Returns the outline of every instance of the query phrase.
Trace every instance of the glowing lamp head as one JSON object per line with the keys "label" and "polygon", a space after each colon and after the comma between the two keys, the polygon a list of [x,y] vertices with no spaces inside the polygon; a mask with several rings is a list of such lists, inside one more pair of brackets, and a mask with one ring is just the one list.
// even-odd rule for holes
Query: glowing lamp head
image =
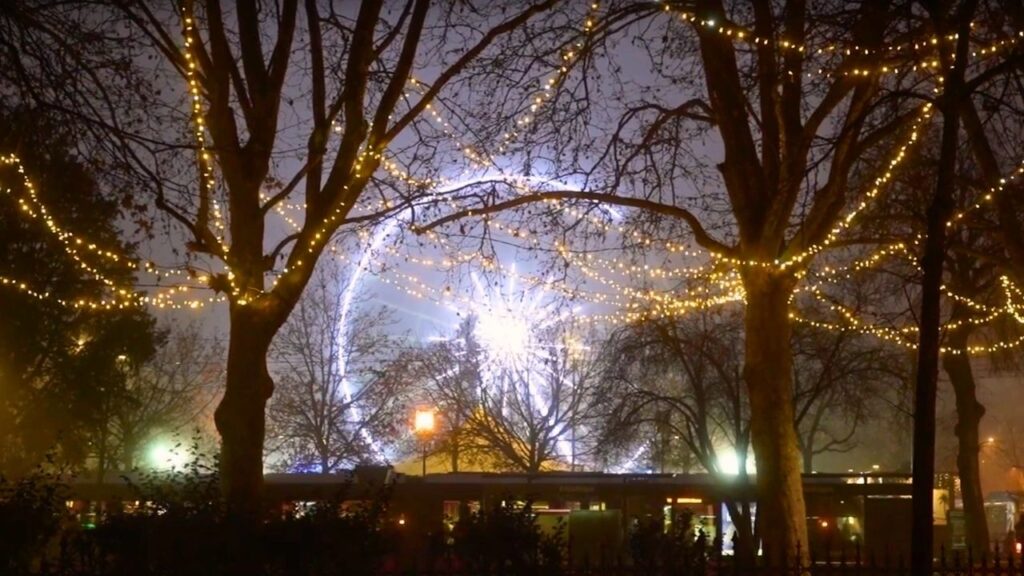
{"label": "glowing lamp head", "polygon": [[416,434],[425,436],[431,434],[435,428],[435,415],[433,410],[427,409],[420,409],[415,412],[414,417],[413,427]]}

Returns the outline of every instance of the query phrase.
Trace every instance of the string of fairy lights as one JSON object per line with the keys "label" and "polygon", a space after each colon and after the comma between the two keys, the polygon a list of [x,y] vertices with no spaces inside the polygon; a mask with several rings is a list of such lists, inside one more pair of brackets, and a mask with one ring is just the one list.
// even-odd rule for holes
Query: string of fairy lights
{"label": "string of fairy lights", "polygon": [[190,103],[190,117],[193,124],[193,133],[197,148],[197,163],[199,170],[200,197],[208,199],[212,206],[214,226],[217,230],[216,236],[223,258],[226,262],[230,251],[226,241],[226,228],[220,207],[215,197],[217,186],[212,156],[207,145],[206,125],[204,118],[202,91],[197,74],[198,63],[193,47],[198,41],[195,28],[195,18],[190,9],[190,4],[186,3],[183,12],[183,35],[185,46],[184,54],[185,62],[185,75]]}
{"label": "string of fairy lights", "polygon": [[104,261],[109,265],[116,266],[131,274],[144,273],[164,278],[169,277],[185,280],[189,278],[188,273],[180,270],[161,268],[150,262],[137,260],[124,256],[97,243],[80,237],[61,225],[39,198],[36,187],[27,174],[24,165],[16,155],[0,156],[0,166],[12,167],[20,176],[23,195],[16,195],[12,188],[1,188],[4,194],[15,199],[22,213],[34,220],[42,223],[45,230],[56,239],[68,257],[91,277],[104,285],[111,294],[110,298],[97,299],[85,298],[64,299],[53,295],[48,291],[36,290],[25,282],[6,276],[0,282],[37,299],[51,299],[61,305],[76,308],[103,309],[121,309],[135,306],[148,305],[160,308],[185,308],[196,309],[220,297],[199,298],[191,297],[194,286],[176,285],[166,287],[160,292],[153,294],[141,294],[132,286],[124,286],[98,269],[88,258],[93,257]]}
{"label": "string of fairy lights", "polygon": [[[828,56],[832,55],[874,57],[875,64],[860,64],[850,67],[841,67],[831,70],[816,68],[803,73],[809,77],[819,76],[828,77],[865,77],[889,74],[897,74],[908,68],[913,71],[925,70],[934,71],[941,66],[939,58],[914,59],[906,67],[885,63],[878,63],[881,57],[909,53],[918,54],[923,51],[931,52],[939,45],[945,43],[953,44],[960,38],[957,33],[931,37],[927,39],[873,48],[856,45],[842,45],[831,43],[822,46],[814,47],[807,43],[794,41],[781,36],[777,37],[762,36],[750,29],[710,17],[702,17],[695,13],[685,10],[678,10],[668,1],[662,3],[664,12],[677,14],[679,20],[703,31],[717,33],[737,42],[741,42],[757,46],[770,46],[782,53],[795,52],[805,56]],[[1024,30],[1012,37],[1000,39],[971,50],[971,58],[984,58],[1004,52],[1016,46],[1024,37]]]}
{"label": "string of fairy lights", "polygon": [[[565,215],[676,257],[703,260],[700,265],[671,267],[640,264],[627,258],[599,258],[591,254],[577,254],[561,242],[549,247],[603,291],[582,291],[537,276],[518,273],[493,261],[486,263],[502,275],[513,275],[535,286],[575,299],[619,308],[617,313],[591,316],[603,322],[632,322],[643,318],[675,316],[723,304],[746,301],[740,271],[747,266],[788,271],[813,282],[799,288],[794,294],[808,294],[841,318],[837,322],[813,320],[792,312],[792,320],[831,330],[855,330],[913,348],[917,327],[890,328],[867,323],[850,310],[827,299],[821,287],[872,268],[886,258],[899,257],[913,263],[916,244],[893,243],[845,267],[818,267],[809,278],[807,264],[818,254],[833,245],[889,184],[931,115],[931,105],[923,105],[912,124],[907,141],[897,148],[885,169],[850,212],[840,219],[822,240],[794,254],[770,261],[744,260],[652,238],[625,225],[584,210],[570,202],[550,200]],[[231,294],[194,298],[192,292],[202,288],[185,282],[208,283],[209,277],[186,270],[162,269],[149,262],[138,262],[81,238],[59,226],[36,195],[34,187],[16,156],[3,156],[3,164],[16,167],[23,178],[24,195],[16,198],[22,212],[42,222],[76,264],[110,289],[111,299],[64,300],[10,277],[0,276],[0,285],[12,287],[32,297],[68,306],[110,309],[141,305],[196,309],[227,297],[243,305],[258,295],[244,294],[235,286],[229,265],[230,253],[224,215],[216,198],[217,182],[204,119],[203,99],[193,46],[199,42],[192,13],[185,11],[183,17],[185,71],[197,153],[200,193],[210,201],[213,225]],[[957,41],[956,34],[879,48],[831,45],[815,47],[781,38],[761,37],[744,28],[681,11],[678,19],[707,32],[722,34],[732,40],[810,56],[844,56],[875,57],[901,55],[918,56],[907,67],[890,63],[810,69],[807,76],[870,76],[918,70],[933,73],[939,66],[939,59],[918,57],[941,43]],[[427,103],[425,113],[475,170],[497,168],[495,157],[502,155],[534,119],[540,108],[551,101],[585,50],[584,39],[562,54],[562,60],[529,101],[528,111],[514,120],[514,127],[503,133],[493,156],[465,142],[435,104]],[[430,191],[432,197],[456,209],[464,208],[435,190],[456,184],[462,176],[417,178],[383,149],[365,149],[359,153],[353,172],[357,179],[379,168],[402,184]],[[945,296],[966,302],[981,315],[945,324],[947,331],[968,323],[985,325],[1006,314],[1024,325],[1024,316],[1018,303],[1023,292],[1007,277],[1001,279],[1006,304],[993,307],[944,289]],[[157,294],[141,294],[108,278],[87,260],[84,254],[140,272],[181,279],[181,285],[161,287]],[[442,259],[411,257],[389,243],[383,250],[386,255],[426,268],[451,267],[475,261],[479,253],[463,253],[443,236],[432,231],[424,235],[449,255]],[[440,289],[403,270],[380,275],[382,281],[414,297],[439,300],[464,298],[448,287]],[[640,287],[626,281],[640,277],[647,282],[700,278],[707,282],[683,295]],[[1024,172],[1024,161],[1010,174],[946,223],[951,227],[988,202]],[[489,227],[536,248],[543,246],[541,236],[485,216]],[[1023,31],[1013,37],[989,43],[972,50],[971,58],[985,58],[1011,50],[1024,38]],[[313,254],[318,243],[326,242],[345,206],[339,206],[323,220],[307,250]],[[305,211],[305,206],[284,201],[277,201],[272,210],[294,231],[304,226],[289,213]],[[985,354],[1024,345],[1024,336],[1014,339],[945,353]],[[499,178],[520,193],[536,190],[531,180],[503,175]],[[599,4],[592,3],[581,28],[584,36],[594,33]],[[409,89],[423,97],[429,88],[423,83],[410,77]],[[370,211],[393,208],[384,201],[362,209]],[[293,269],[275,270],[272,286]],[[329,252],[341,258],[350,258],[330,246]],[[298,258],[292,267],[305,265]],[[666,12],[674,9],[665,2]]]}

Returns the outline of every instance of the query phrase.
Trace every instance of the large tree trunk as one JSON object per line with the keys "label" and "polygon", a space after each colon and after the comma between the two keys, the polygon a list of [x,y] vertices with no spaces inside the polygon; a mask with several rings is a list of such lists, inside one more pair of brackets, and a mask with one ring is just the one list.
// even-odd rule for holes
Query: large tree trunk
{"label": "large tree trunk", "polygon": [[748,386],[751,414],[751,442],[755,453],[758,502],[757,516],[758,530],[771,563],[783,562],[782,554],[786,555],[785,561],[791,563],[800,555],[806,559],[808,553],[805,504],[802,490],[801,459],[796,431],[794,426],[791,333],[788,303],[795,281],[789,274],[757,269],[746,271],[743,277],[747,300],[745,320],[746,336],[744,378]]}
{"label": "large tree trunk", "polygon": [[223,490],[229,509],[235,513],[253,516],[260,511],[263,483],[263,451],[265,431],[265,406],[273,391],[273,383],[267,369],[266,359],[274,331],[258,307],[232,304],[230,315],[230,332],[225,393],[215,412],[215,422],[221,437],[220,473]]}
{"label": "large tree trunk", "polygon": [[949,348],[964,351],[959,354],[946,354],[943,359],[943,367],[950,379],[956,397],[957,422],[955,430],[958,440],[957,464],[964,509],[967,543],[973,550],[976,557],[987,551],[989,539],[984,507],[984,499],[981,485],[979,459],[980,440],[979,435],[979,423],[986,409],[977,401],[976,386],[970,361],[966,353],[966,346],[969,334],[967,330],[954,330],[949,337]]}

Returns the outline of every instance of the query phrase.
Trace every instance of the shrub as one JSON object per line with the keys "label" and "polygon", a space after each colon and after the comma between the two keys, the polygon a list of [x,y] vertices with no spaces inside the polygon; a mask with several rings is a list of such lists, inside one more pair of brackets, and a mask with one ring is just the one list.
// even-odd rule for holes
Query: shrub
{"label": "shrub", "polygon": [[564,527],[560,524],[554,534],[544,534],[538,525],[530,501],[520,506],[504,501],[486,510],[461,515],[453,530],[453,552],[466,569],[466,573],[481,574],[559,574],[564,566],[565,554]]}
{"label": "shrub", "polygon": [[642,573],[705,574],[712,546],[702,529],[695,532],[693,526],[694,515],[689,511],[684,511],[675,515],[667,531],[661,518],[648,518],[637,520],[630,534],[629,543],[633,564]]}
{"label": "shrub", "polygon": [[38,574],[69,576],[186,576],[191,575],[302,576],[375,574],[395,542],[384,520],[389,495],[382,490],[361,507],[343,509],[344,491],[335,500],[316,503],[302,514],[281,515],[269,513],[260,519],[240,518],[229,514],[221,499],[215,461],[202,458],[194,444],[191,462],[183,469],[165,473],[148,473],[130,486],[139,505],[112,506],[86,530],[63,506],[70,491],[60,475],[39,473],[14,483],[0,479],[0,574],[15,576]]}
{"label": "shrub", "polygon": [[48,553],[61,531],[66,517],[64,504],[68,491],[60,471],[51,471],[52,466],[48,464],[38,468],[27,476],[15,481],[0,476],[0,571],[4,574],[25,574],[44,570]]}

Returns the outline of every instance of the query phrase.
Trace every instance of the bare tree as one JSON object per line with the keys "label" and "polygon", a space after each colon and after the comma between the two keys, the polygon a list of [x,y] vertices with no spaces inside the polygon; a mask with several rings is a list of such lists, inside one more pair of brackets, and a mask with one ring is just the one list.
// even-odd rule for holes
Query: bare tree
{"label": "bare tree", "polygon": [[452,338],[433,342],[424,348],[409,351],[407,365],[413,367],[407,375],[418,383],[422,400],[438,409],[443,416],[440,420],[436,448],[449,454],[451,472],[459,472],[460,462],[467,458],[472,461],[475,456],[472,452],[469,437],[464,431],[465,425],[464,415],[471,413],[479,402],[479,392],[483,385],[483,371],[484,353],[475,333],[476,318],[471,315],[461,320]]}
{"label": "bare tree", "polygon": [[153,357],[137,370],[131,371],[126,382],[127,400],[109,419],[111,434],[124,469],[128,470],[136,466],[147,441],[159,434],[173,434],[195,424],[198,417],[211,407],[223,378],[224,364],[224,347],[218,338],[204,335],[201,325],[193,322],[181,325],[175,324],[168,328],[166,338],[157,349]]}
{"label": "bare tree", "polygon": [[1019,422],[1005,421],[1000,428],[999,436],[992,447],[996,460],[1003,465],[1008,468],[1018,486],[1018,490],[1024,488],[1024,430],[1022,430]]}
{"label": "bare tree", "polygon": [[[715,475],[738,474],[740,481],[746,481],[750,436],[750,414],[743,383],[741,364],[743,344],[742,322],[739,313],[721,310],[698,310],[679,318],[649,319],[620,329],[612,338],[611,378],[618,384],[612,396],[615,400],[605,432],[609,439],[634,436],[652,430],[661,436],[663,452],[669,437],[692,455],[701,468]],[[730,501],[726,503],[737,530],[737,553],[747,560],[752,559],[754,538],[749,502]],[[734,462],[723,462],[723,455],[731,456]]]}
{"label": "bare tree", "polygon": [[857,431],[868,419],[889,408],[884,401],[905,388],[910,375],[906,355],[900,347],[857,332],[853,327],[835,333],[806,327],[801,327],[794,331],[794,414],[803,460],[803,473],[812,473],[815,456],[830,452],[846,453],[858,446]]}
{"label": "bare tree", "polygon": [[[519,209],[527,215],[517,224],[534,230],[543,217],[564,217],[565,213],[548,205],[570,203],[582,217],[573,228],[583,228],[603,214],[595,207],[612,205],[632,209],[622,218],[632,226],[623,243],[630,247],[686,244],[689,238],[725,262],[735,263],[746,298],[744,371],[751,407],[751,441],[759,463],[758,486],[759,512],[776,527],[764,534],[766,550],[791,556],[808,551],[798,438],[794,428],[791,335],[788,303],[804,271],[842,228],[842,209],[872,183],[858,175],[885,172],[869,165],[870,151],[886,150],[892,155],[921,111],[902,89],[915,58],[884,50],[887,44],[918,33],[912,21],[897,21],[898,13],[879,3],[862,3],[852,10],[844,3],[726,3],[715,0],[677,7],[628,2],[615,3],[597,20],[588,75],[568,86],[564,105],[536,125],[534,147],[545,147],[544,162],[554,157],[558,176],[586,181],[585,191],[548,189],[506,195],[500,186],[480,195],[477,206],[424,225],[429,230],[463,217]],[[818,45],[858,46],[848,51],[812,50]],[[594,130],[595,118],[610,119]],[[723,190],[720,196],[703,193],[716,188]]]}
{"label": "bare tree", "polygon": [[395,375],[394,360],[400,346],[391,309],[369,303],[365,297],[355,297],[355,290],[334,261],[326,260],[320,266],[306,293],[275,339],[270,352],[271,372],[278,384],[276,393],[268,407],[269,434],[266,450],[275,467],[290,471],[312,471],[328,474],[361,462],[380,462],[386,458],[384,451],[395,436],[406,407],[405,383]]}
{"label": "bare tree", "polygon": [[[941,368],[949,378],[956,404],[956,422],[952,429],[957,438],[956,461],[964,504],[966,536],[971,548],[977,550],[988,549],[988,540],[979,458],[980,437],[979,426],[986,409],[979,401],[972,357],[979,355],[992,340],[1013,340],[1016,331],[1011,314],[990,314],[1005,304],[1005,293],[999,277],[1013,272],[996,216],[970,207],[978,202],[978,188],[986,179],[979,171],[977,162],[969,156],[968,143],[958,143],[955,155],[942,160],[937,145],[923,145],[920,159],[904,173],[894,194],[882,209],[888,224],[880,236],[893,238],[898,237],[908,244],[915,244],[926,229],[929,215],[921,208],[927,205],[931,191],[931,177],[943,163],[955,166],[955,181],[950,190],[947,210],[965,215],[945,227],[939,336]],[[909,294],[922,280],[916,263],[904,262],[906,290]],[[922,296],[919,291],[906,300],[908,310],[918,306]],[[986,89],[965,98],[989,100]],[[988,118],[988,122],[1006,122],[997,113]],[[914,315],[910,322],[920,324],[921,317]]]}
{"label": "bare tree", "polygon": [[[222,481],[232,508],[254,513],[262,486],[265,408],[274,388],[265,360],[273,338],[297,304],[316,263],[337,231],[396,217],[422,202],[436,203],[437,172],[465,149],[463,142],[449,143],[446,127],[434,125],[429,112],[446,109],[444,97],[471,90],[481,77],[506,78],[499,84],[517,85],[519,62],[556,59],[574,28],[565,24],[572,14],[548,17],[558,1],[469,3],[422,0],[329,4],[308,0],[184,2],[182,12],[144,2],[114,0],[57,6],[42,2],[6,4],[0,13],[5,77],[4,102],[30,101],[82,127],[83,145],[114,174],[127,175],[150,195],[133,194],[134,205],[155,205],[188,237],[175,245],[187,249],[195,275],[228,299],[230,324],[225,391],[214,416],[222,441]],[[203,147],[174,137],[183,133],[192,104]],[[199,185],[176,176],[196,152],[200,161]],[[281,231],[275,212],[290,205],[298,229]],[[184,95],[174,88],[192,82],[192,93]],[[492,121],[507,126],[506,116]]]}
{"label": "bare tree", "polygon": [[[1024,279],[1024,245],[1019,222],[1024,209],[1020,202],[1014,166],[1019,160],[1011,150],[1019,148],[1022,123],[1020,51],[1011,51],[993,67],[960,71],[959,90],[948,114],[950,122],[962,122],[963,136],[969,152],[948,153],[939,161],[949,164],[959,161],[956,185],[964,187],[954,199],[956,209],[965,210],[981,196],[985,200],[991,199],[996,209],[992,219],[974,212],[952,232],[946,265],[950,283],[958,293],[985,303],[991,300],[991,290],[997,277],[1005,274],[1019,282]],[[977,332],[992,333],[979,324],[979,310],[958,299],[950,307],[950,330],[946,331],[946,352],[941,361],[955,391],[958,419],[955,430],[958,439],[957,464],[961,477],[969,542],[975,549],[988,546],[988,538],[981,489],[979,458],[980,442],[979,423],[986,410],[977,399],[975,378],[969,353],[978,344]],[[1005,23],[1018,30],[1024,19],[1024,10],[1017,2],[1001,5],[995,17],[985,13],[984,3],[976,10],[990,20],[990,27],[1006,35]],[[974,2],[964,2],[961,10],[975,9]],[[997,325],[996,332],[1005,338],[1008,330]]]}
{"label": "bare tree", "polygon": [[469,460],[478,459],[494,462],[509,469],[534,472],[553,467],[578,466],[588,454],[596,423],[601,375],[599,354],[583,343],[570,338],[563,325],[537,338],[522,363],[493,361],[474,335],[475,317],[464,319],[452,340],[434,343],[420,354],[420,364],[430,401],[439,408],[449,422],[449,450],[455,450]]}

